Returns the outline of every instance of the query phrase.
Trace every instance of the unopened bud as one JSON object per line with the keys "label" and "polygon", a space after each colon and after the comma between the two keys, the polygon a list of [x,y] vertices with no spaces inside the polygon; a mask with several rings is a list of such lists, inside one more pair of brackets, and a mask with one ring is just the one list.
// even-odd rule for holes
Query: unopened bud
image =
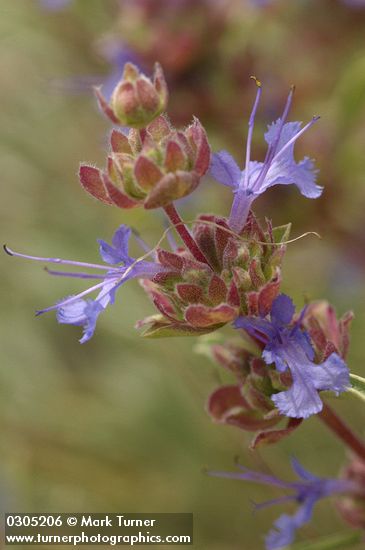
{"label": "unopened bud", "polygon": [[131,63],[126,63],[121,80],[114,89],[109,106],[99,90],[95,90],[100,106],[106,115],[115,123],[134,128],[144,128],[160,114],[166,110],[168,98],[168,90],[162,69],[160,65],[156,63],[152,80],[142,74],[136,66]]}

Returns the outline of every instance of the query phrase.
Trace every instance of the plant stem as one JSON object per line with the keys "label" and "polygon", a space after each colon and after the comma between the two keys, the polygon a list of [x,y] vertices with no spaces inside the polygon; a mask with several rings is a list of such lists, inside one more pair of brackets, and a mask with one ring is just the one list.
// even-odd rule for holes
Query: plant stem
{"label": "plant stem", "polygon": [[210,265],[207,259],[201,251],[200,249],[182,220],[173,203],[172,203],[164,207],[164,211],[172,223],[175,227],[181,238],[194,257],[196,259],[200,262]]}
{"label": "plant stem", "polygon": [[318,416],[326,426],[330,429],[353,451],[363,460],[365,461],[365,444],[352,430],[325,402],[322,411],[318,415]]}
{"label": "plant stem", "polygon": [[146,136],[146,130],[147,129],[143,128],[139,130],[139,134],[141,141],[142,145]]}

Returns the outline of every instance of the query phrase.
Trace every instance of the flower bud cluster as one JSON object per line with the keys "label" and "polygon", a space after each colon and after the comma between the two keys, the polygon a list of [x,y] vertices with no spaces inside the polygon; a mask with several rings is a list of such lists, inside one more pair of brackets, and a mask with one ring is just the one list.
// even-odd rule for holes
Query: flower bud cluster
{"label": "flower bud cluster", "polygon": [[193,123],[184,130],[177,130],[173,128],[166,115],[159,114],[166,108],[167,93],[161,68],[157,67],[153,83],[139,73],[135,66],[127,63],[122,79],[113,92],[110,107],[105,104],[98,91],[99,102],[104,111],[113,121],[130,126],[128,135],[114,129],[111,135],[111,151],[108,157],[106,170],[101,170],[89,165],[80,165],[80,181],[85,190],[102,202],[124,208],[139,206],[149,209],[168,206],[173,201],[189,195],[198,185],[202,176],[207,172],[210,162],[210,148],[205,131],[198,119],[194,118]]}
{"label": "flower bud cluster", "polygon": [[193,236],[200,249],[207,259],[208,264],[197,262],[183,247],[171,252],[159,249],[158,258],[166,272],[159,274],[151,281],[146,281],[142,284],[160,313],[139,322],[138,327],[148,326],[143,336],[155,337],[200,334],[209,333],[236,319],[240,315],[250,315],[267,314],[280,289],[281,275],[280,266],[285,250],[285,245],[280,243],[286,240],[291,226],[273,228],[269,224],[264,232],[255,217],[251,215],[240,235],[233,233],[224,218],[210,215],[199,216],[194,225]]}

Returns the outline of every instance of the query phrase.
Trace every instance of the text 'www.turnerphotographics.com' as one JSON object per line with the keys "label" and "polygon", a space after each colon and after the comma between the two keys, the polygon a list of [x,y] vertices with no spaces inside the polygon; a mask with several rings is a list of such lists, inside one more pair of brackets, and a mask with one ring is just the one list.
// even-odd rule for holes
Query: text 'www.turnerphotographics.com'
{"label": "text 'www.turnerphotographics.com'", "polygon": [[46,514],[6,513],[5,518],[5,545],[90,545],[157,545],[193,545],[193,513],[187,513],[123,513],[74,513]]}

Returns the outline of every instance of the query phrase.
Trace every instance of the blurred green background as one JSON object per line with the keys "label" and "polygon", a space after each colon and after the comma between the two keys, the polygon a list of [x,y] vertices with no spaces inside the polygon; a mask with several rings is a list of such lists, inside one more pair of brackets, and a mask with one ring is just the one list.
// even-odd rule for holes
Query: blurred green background
{"label": "blurred green background", "polygon": [[[166,66],[171,95],[171,118],[185,125],[194,113],[207,126],[213,150],[226,147],[243,163],[246,124],[255,91],[248,75],[255,74],[263,81],[264,95],[253,143],[258,156],[264,154],[262,134],[266,124],[278,117],[290,85],[296,83],[297,91],[291,119],[307,121],[316,113],[323,118],[298,144],[298,154],[315,156],[326,192],[315,203],[300,196],[294,188],[272,190],[256,204],[259,215],[271,217],[277,225],[294,221],[293,236],[312,230],[320,232],[322,240],[309,237],[289,246],[285,262],[283,289],[301,306],[305,297],[330,299],[340,312],[355,309],[349,368],[364,376],[365,273],[365,8],[355,10],[339,0],[282,0],[260,7],[249,1],[155,1],[73,0],[57,11],[51,0],[0,0],[0,56],[1,230],[2,240],[21,252],[98,262],[96,238],[109,239],[121,221],[136,227],[154,247],[164,226],[159,213],[125,212],[98,204],[83,192],[77,181],[78,164],[82,159],[103,166],[110,126],[97,110],[89,84],[103,81],[121,69],[109,62],[112,49],[130,47],[148,69],[156,59]],[[250,468],[269,466],[274,473],[289,479],[288,457],[293,454],[315,474],[336,475],[346,456],[342,447],[314,417],[281,444],[252,454],[246,450],[251,435],[212,423],[203,407],[209,394],[222,380],[222,372],[206,358],[193,352],[196,339],[142,340],[132,326],[154,310],[135,281],[120,290],[117,303],[100,318],[94,339],[81,347],[79,328],[58,325],[52,313],[35,319],[32,312],[84,287],[78,281],[52,278],[37,264],[1,255],[0,478],[1,511],[194,512],[196,549],[262,549],[262,539],[280,510],[268,508],[252,517],[252,503],[276,497],[276,490],[207,476],[203,468],[231,469],[236,455]],[[185,218],[202,211],[229,212],[230,193],[207,178],[194,197],[180,205]],[[299,533],[299,541],[345,529],[332,506],[318,505],[313,522]],[[360,433],[364,429],[362,404],[344,396],[332,403]]]}

